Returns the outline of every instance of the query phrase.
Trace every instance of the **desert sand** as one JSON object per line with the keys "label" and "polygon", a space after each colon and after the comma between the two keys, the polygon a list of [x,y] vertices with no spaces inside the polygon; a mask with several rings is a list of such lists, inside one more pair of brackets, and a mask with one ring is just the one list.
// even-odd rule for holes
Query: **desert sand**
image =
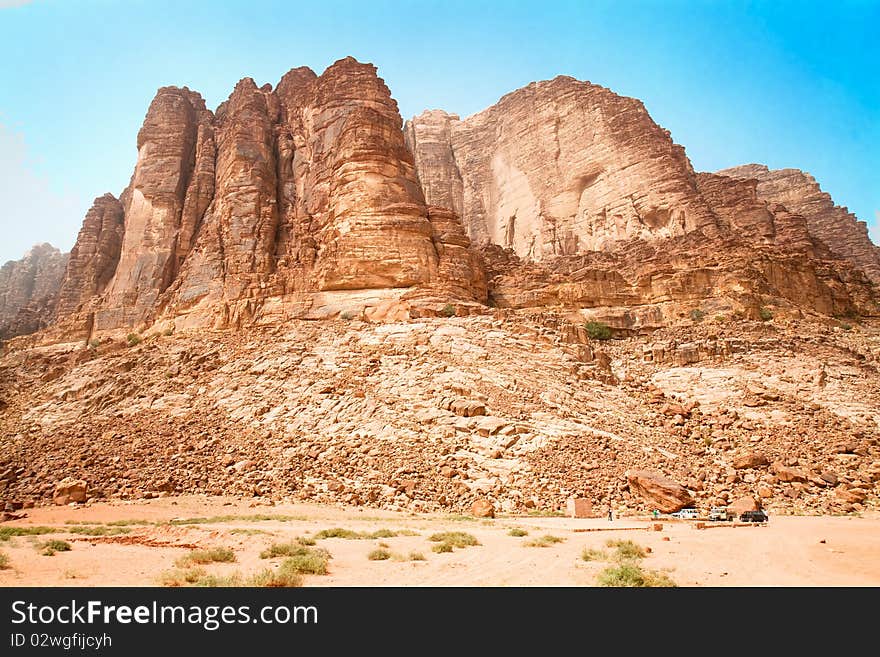
{"label": "desert sand", "polygon": [[[538,516],[503,516],[489,519],[308,504],[264,505],[230,498],[190,496],[139,501],[28,509],[28,517],[3,524],[2,528],[50,526],[54,533],[12,537],[0,542],[0,550],[8,556],[8,567],[0,571],[0,586],[160,586],[164,574],[174,569],[174,562],[194,548],[229,547],[235,552],[235,562],[209,564],[203,568],[214,575],[251,574],[273,564],[258,555],[267,546],[337,527],[364,533],[384,529],[408,534],[379,539],[322,538],[316,544],[331,554],[327,575],[306,575],[304,586],[596,586],[598,573],[611,564],[580,559],[585,548],[609,551],[605,541],[623,538],[650,550],[641,567],[664,573],[679,586],[880,586],[880,514],[868,513],[858,516],[772,516],[766,526],[711,522],[701,531],[695,522],[661,519],[662,529],[656,532],[649,518],[590,519]],[[446,553],[433,553],[429,536],[442,531],[464,531],[476,537],[480,544]],[[72,549],[44,557],[41,545],[48,539],[66,540]],[[367,555],[382,543],[401,560],[370,561]],[[548,547],[529,547],[527,542],[548,534],[565,539]],[[84,526],[128,533],[100,536],[70,533]],[[525,537],[510,536],[512,527],[528,531]],[[412,551],[424,555],[424,562],[407,559]]]}

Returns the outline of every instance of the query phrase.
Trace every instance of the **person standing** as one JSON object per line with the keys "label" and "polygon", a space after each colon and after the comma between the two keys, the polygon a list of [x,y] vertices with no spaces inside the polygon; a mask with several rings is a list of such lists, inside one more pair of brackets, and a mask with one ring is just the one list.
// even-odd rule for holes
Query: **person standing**
{"label": "person standing", "polygon": [[613,521],[613,513],[611,507],[609,507],[608,510],[608,519],[609,521]]}

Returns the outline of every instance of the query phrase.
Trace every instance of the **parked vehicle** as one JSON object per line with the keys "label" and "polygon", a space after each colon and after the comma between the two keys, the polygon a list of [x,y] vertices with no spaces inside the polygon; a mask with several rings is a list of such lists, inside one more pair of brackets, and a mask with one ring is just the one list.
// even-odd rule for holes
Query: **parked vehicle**
{"label": "parked vehicle", "polygon": [[734,518],[734,514],[730,514],[727,507],[712,507],[709,513],[709,521],[732,521]]}
{"label": "parked vehicle", "polygon": [[671,514],[671,516],[680,519],[695,519],[699,518],[699,513],[697,509],[693,508],[685,508]]}
{"label": "parked vehicle", "polygon": [[768,517],[764,511],[758,510],[756,511],[747,511],[743,512],[740,516],[740,522],[768,522]]}

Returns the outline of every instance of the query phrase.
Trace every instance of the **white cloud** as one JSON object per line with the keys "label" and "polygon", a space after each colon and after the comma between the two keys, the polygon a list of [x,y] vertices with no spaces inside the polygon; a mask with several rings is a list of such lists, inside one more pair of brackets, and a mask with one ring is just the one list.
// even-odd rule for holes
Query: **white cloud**
{"label": "white cloud", "polygon": [[0,242],[0,263],[21,258],[30,247],[37,243],[48,242],[65,251],[71,248],[83,216],[83,201],[74,194],[53,189],[48,178],[37,171],[23,136],[0,122],[0,233],[4,237]]}
{"label": "white cloud", "polygon": [[8,8],[20,6],[30,4],[34,0],[0,0],[0,9],[4,8]]}

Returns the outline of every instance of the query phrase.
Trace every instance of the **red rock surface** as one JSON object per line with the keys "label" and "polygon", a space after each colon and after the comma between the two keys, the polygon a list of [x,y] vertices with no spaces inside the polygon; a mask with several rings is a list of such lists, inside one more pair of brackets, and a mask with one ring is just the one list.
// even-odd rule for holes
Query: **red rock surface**
{"label": "red rock surface", "polygon": [[54,316],[60,282],[63,276],[68,256],[46,243],[35,245],[21,260],[7,262],[0,269],[0,340],[38,330],[50,323]]}
{"label": "red rock surface", "polygon": [[761,164],[748,164],[720,171],[719,174],[742,179],[757,181],[756,190],[759,198],[785,206],[788,210],[803,216],[812,235],[826,244],[837,257],[846,259],[862,269],[875,283],[880,283],[880,250],[869,238],[866,223],[858,219],[844,207],[836,206],[829,194],[823,191],[812,176],[797,169],[772,170]]}

